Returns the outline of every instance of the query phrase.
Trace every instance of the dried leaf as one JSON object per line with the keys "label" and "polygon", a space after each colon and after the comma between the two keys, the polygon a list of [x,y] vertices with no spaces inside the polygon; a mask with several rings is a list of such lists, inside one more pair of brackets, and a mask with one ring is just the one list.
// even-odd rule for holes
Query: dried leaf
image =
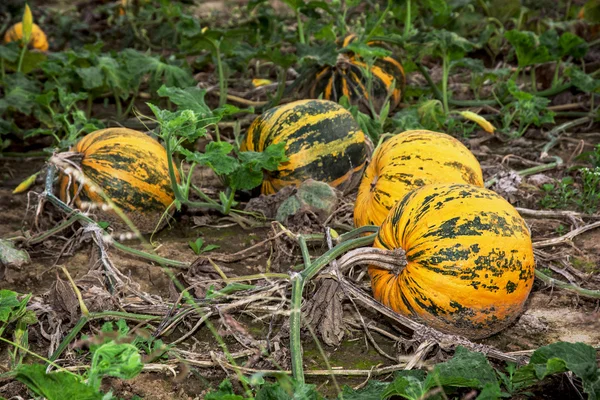
{"label": "dried leaf", "polygon": [[492,134],[496,131],[493,125],[483,117],[473,112],[469,111],[463,111],[459,113],[461,114],[461,116],[476,123],[480,126],[487,132]]}
{"label": "dried leaf", "polygon": [[22,193],[26,191],[35,183],[36,179],[39,174],[39,171],[24,180],[14,189],[12,193],[14,194],[18,194]]}

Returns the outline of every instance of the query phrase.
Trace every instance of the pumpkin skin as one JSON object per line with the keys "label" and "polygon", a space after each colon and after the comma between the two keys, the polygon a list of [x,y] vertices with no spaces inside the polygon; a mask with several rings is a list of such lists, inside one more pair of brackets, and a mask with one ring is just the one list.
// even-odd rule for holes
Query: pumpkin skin
{"label": "pumpkin skin", "polygon": [[[45,52],[49,49],[47,38],[44,32],[37,24],[33,23],[32,25],[32,29],[30,45],[35,49]],[[14,24],[11,28],[6,31],[4,38],[4,42],[7,43],[15,41],[21,41],[23,36],[23,31],[22,22]]]}
{"label": "pumpkin skin", "polygon": [[[124,128],[110,128],[93,132],[82,138],[72,150],[81,154],[80,167],[85,177],[99,187],[129,218],[142,233],[152,232],[156,228],[161,216],[174,201],[174,196],[169,177],[167,155],[162,145],[154,139],[141,132]],[[78,195],[79,182],[62,173],[59,184],[59,198],[68,203],[72,201],[78,208],[82,208],[86,202],[100,205],[104,204],[103,197],[92,189],[89,184],[84,184]],[[99,208],[96,212],[104,220],[110,221],[112,227],[129,230],[120,218],[112,211],[103,211]],[[164,217],[159,229],[167,222]],[[179,182],[179,175],[176,169],[176,177]]]}
{"label": "pumpkin skin", "polygon": [[[346,53],[338,55],[338,61],[335,66],[327,66],[318,71],[312,79],[314,80],[309,89],[309,97],[314,98],[320,97],[337,102],[343,96],[347,96],[351,104],[358,105],[361,110],[366,113],[370,112],[369,105],[369,97],[372,97],[375,110],[379,114],[390,92],[390,111],[399,105],[406,82],[404,69],[398,60],[390,56],[376,59],[371,69],[372,77],[372,95],[368,90],[368,81],[362,70],[368,68],[367,64],[351,53]],[[356,35],[347,35],[343,40],[341,47],[345,47],[357,39]],[[376,42],[370,42],[369,45],[376,45]]]}
{"label": "pumpkin skin", "polygon": [[367,161],[367,139],[350,113],[338,104],[327,100],[301,100],[269,109],[255,119],[249,128],[245,138],[240,147],[241,151],[251,151],[262,152],[271,144],[286,142],[285,152],[289,160],[280,164],[276,171],[266,173],[261,189],[262,194],[272,194],[289,185],[298,185],[307,179],[311,179],[324,182],[343,191],[350,190],[357,185]]}
{"label": "pumpkin skin", "polygon": [[458,140],[447,134],[425,130],[409,130],[395,136],[382,144],[376,150],[369,165],[366,169],[359,188],[354,211],[354,220],[356,228],[366,225],[381,225],[391,208],[410,191],[418,187],[435,183],[467,183],[483,188],[484,182],[480,165],[472,153]]}
{"label": "pumpkin skin", "polygon": [[462,184],[439,184],[424,186],[409,193],[393,208],[383,223],[374,244],[376,248],[392,249],[403,248],[409,264],[397,275],[392,271],[370,266],[369,271],[374,298],[399,313],[419,320],[443,332],[462,335],[471,338],[483,338],[500,331],[512,322],[520,313],[533,285],[535,264],[530,234],[525,222],[514,208],[504,199],[488,189]]}

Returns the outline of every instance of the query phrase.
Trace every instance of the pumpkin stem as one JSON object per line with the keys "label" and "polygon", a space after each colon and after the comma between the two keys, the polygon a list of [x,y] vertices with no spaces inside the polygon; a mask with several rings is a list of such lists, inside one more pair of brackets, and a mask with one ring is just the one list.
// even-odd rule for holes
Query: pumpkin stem
{"label": "pumpkin stem", "polygon": [[340,258],[338,262],[340,272],[343,272],[357,265],[365,265],[382,269],[389,270],[397,276],[407,265],[407,261],[405,252],[402,248],[391,250],[372,248],[369,247],[365,248],[360,248],[350,251]]}

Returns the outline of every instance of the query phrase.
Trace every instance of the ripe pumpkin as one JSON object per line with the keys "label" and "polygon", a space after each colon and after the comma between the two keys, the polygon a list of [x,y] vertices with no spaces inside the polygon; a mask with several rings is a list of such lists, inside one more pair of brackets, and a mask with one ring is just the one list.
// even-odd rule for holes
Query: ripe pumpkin
{"label": "ripe pumpkin", "polygon": [[521,311],[533,285],[535,263],[529,230],[518,212],[502,197],[487,189],[465,184],[436,184],[424,186],[409,193],[393,208],[383,223],[374,244],[376,248],[393,249],[402,248],[406,253],[408,264],[399,274],[373,266],[369,267],[373,295],[377,300],[401,314],[415,318],[443,332],[463,335],[469,338],[482,338],[498,332],[512,322]]}
{"label": "ripe pumpkin", "polygon": [[249,128],[245,138],[240,147],[242,151],[263,151],[271,144],[286,142],[285,152],[289,160],[281,164],[276,171],[267,173],[263,182],[261,190],[263,194],[273,194],[285,186],[298,185],[308,179],[325,182],[343,191],[352,189],[357,185],[367,161],[366,137],[348,111],[336,103],[325,100],[301,100],[269,109],[255,119]]}
{"label": "ripe pumpkin", "polygon": [[[400,62],[395,58],[390,56],[376,59],[370,70],[373,78],[371,93],[368,89],[368,80],[363,71],[368,65],[352,53],[340,53],[336,66],[327,66],[318,71],[314,77],[314,81],[308,90],[310,98],[318,98],[321,94],[323,98],[337,102],[343,96],[347,96],[353,105],[358,105],[363,112],[369,112],[369,98],[372,98],[375,110],[379,113],[390,93],[390,110],[396,108],[400,102],[406,81],[404,70]],[[352,34],[345,37],[342,42],[340,47],[346,47],[358,38]],[[369,45],[378,45],[378,43],[370,41]]]}
{"label": "ripe pumpkin", "polygon": [[481,168],[476,158],[461,142],[447,134],[424,130],[409,130],[395,136],[377,148],[369,165],[366,169],[359,188],[354,211],[354,220],[356,228],[366,225],[380,225],[396,202],[409,192],[418,187],[434,183],[466,183],[482,187],[484,183]]}
{"label": "ripe pumpkin", "polygon": [[[161,216],[174,200],[174,196],[169,177],[166,151],[158,141],[141,132],[124,128],[110,128],[93,132],[82,138],[71,151],[80,153],[81,159],[79,165],[85,178],[99,187],[130,219],[142,233],[152,232],[156,228]],[[102,196],[93,190],[89,184],[84,184],[80,192],[77,180],[63,174],[60,178],[59,187],[59,197],[69,204],[72,200],[78,208],[84,208],[85,202],[100,205],[104,203]],[[112,211],[99,211],[101,219],[110,221],[113,227],[127,229],[122,220]],[[165,218],[159,228],[167,222]]]}
{"label": "ripe pumpkin", "polygon": [[[33,48],[41,51],[46,52],[49,47],[48,43],[47,38],[44,32],[37,24],[33,23],[32,26],[31,40],[30,43]],[[4,42],[7,43],[15,41],[21,41],[23,36],[23,26],[22,22],[20,22],[15,24],[10,28],[6,32],[4,36]]]}

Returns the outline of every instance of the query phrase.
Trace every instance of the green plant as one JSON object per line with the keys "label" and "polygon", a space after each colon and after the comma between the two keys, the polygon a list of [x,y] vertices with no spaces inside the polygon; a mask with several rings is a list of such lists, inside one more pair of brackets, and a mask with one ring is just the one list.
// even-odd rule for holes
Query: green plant
{"label": "green plant", "polygon": [[220,248],[220,246],[212,244],[206,244],[205,246],[204,239],[199,237],[195,241],[191,241],[188,243],[190,248],[194,251],[195,254],[199,255]]}
{"label": "green plant", "polygon": [[579,196],[575,199],[575,203],[580,210],[586,213],[592,214],[598,211],[600,204],[600,167],[592,168],[583,168],[579,169],[582,185],[581,192]]}
{"label": "green plant", "polygon": [[600,205],[600,166],[593,168],[580,168],[577,180],[570,176],[566,176],[558,182],[553,184],[549,183],[542,185],[542,190],[544,195],[540,201],[540,206],[544,208],[554,208],[563,209],[573,206],[583,212],[591,214],[596,213]]}
{"label": "green plant", "polygon": [[31,294],[25,295],[21,295],[15,292],[8,290],[0,290],[0,338],[9,328],[12,332],[13,341],[18,345],[13,349],[9,351],[9,354],[12,366],[17,366],[21,364],[26,351],[29,347],[28,338],[28,326],[36,323],[37,319],[34,312],[26,310],[26,307],[32,296]]}
{"label": "green plant", "polygon": [[[507,84],[508,92],[516,99],[503,107],[503,130],[508,133],[512,137],[518,137],[522,136],[532,123],[538,127],[546,123],[554,123],[554,112],[548,110],[547,107],[550,103],[549,99],[537,96],[523,91],[518,88],[515,81],[511,79]],[[517,130],[510,129],[514,121],[518,121],[518,126]]]}
{"label": "green plant", "polygon": [[[249,151],[240,151],[233,145],[216,137],[217,141],[209,142],[204,152],[191,151],[181,146],[185,142],[194,143],[199,137],[205,137],[209,128],[215,127],[223,117],[241,111],[235,107],[227,106],[212,110],[204,103],[205,91],[194,87],[186,89],[168,88],[164,86],[159,89],[158,94],[169,98],[171,102],[179,106],[178,111],[174,112],[162,109],[152,104],[148,104],[155,115],[160,127],[159,135],[165,143],[169,167],[169,172],[178,210],[184,204],[193,207],[217,210],[227,215],[232,211],[239,213],[231,208],[236,204],[234,198],[236,191],[253,189],[263,182],[263,170],[275,171],[280,162],[287,160],[285,156],[284,143],[270,145],[260,153]],[[197,165],[207,166],[220,176],[228,188],[219,194],[219,201],[214,200],[203,193],[201,189],[192,183],[192,172]],[[177,154],[183,155],[190,164],[188,173],[181,175],[181,184],[176,177],[176,166],[174,160]],[[189,199],[190,190],[204,201],[193,201]]]}
{"label": "green plant", "polygon": [[450,32],[442,29],[428,33],[425,37],[425,51],[434,56],[442,59],[442,100],[445,114],[449,114],[449,103],[448,82],[450,71],[454,64],[464,57],[466,53],[474,49],[473,43],[453,32]]}
{"label": "green plant", "polygon": [[543,184],[541,188],[545,195],[540,201],[540,205],[544,208],[565,208],[569,206],[572,200],[577,194],[577,190],[574,186],[574,179],[569,176],[563,178],[555,184],[549,183]]}

